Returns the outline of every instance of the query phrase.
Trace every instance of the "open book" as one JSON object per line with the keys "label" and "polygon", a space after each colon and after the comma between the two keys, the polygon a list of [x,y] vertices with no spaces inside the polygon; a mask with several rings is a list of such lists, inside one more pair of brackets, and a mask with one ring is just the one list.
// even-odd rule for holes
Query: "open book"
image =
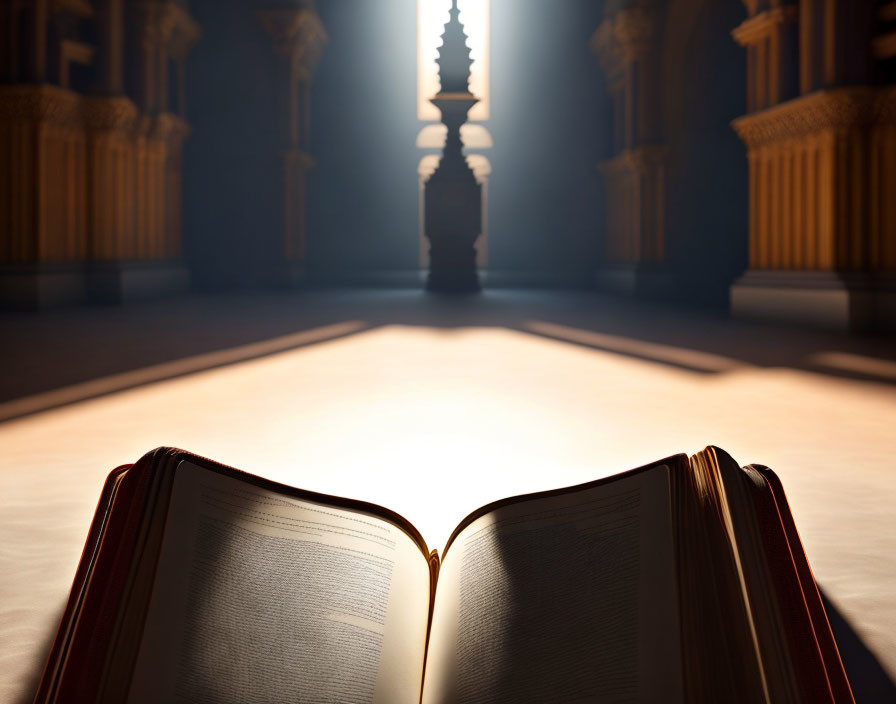
{"label": "open book", "polygon": [[106,483],[65,612],[36,697],[36,702],[276,702],[426,704],[505,702],[853,702],[849,684],[780,483],[767,467],[740,467],[722,451],[711,447],[692,457],[678,455],[620,475],[579,486],[502,500],[477,510],[458,525],[439,558],[408,521],[382,507],[282,486],[179,450],[162,448],[112,472]]}

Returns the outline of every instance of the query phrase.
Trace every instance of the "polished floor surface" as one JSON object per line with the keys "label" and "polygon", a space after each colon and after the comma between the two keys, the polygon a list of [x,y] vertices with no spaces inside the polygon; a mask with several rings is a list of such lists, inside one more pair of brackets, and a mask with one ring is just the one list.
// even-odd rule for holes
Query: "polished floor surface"
{"label": "polished floor surface", "polygon": [[401,512],[438,548],[462,516],[483,503],[513,494],[591,480],[673,454],[719,444],[740,461],[768,464],[782,477],[813,569],[829,604],[858,689],[866,701],[887,701],[896,671],[896,356],[892,339],[859,339],[756,325],[623,303],[595,296],[495,293],[451,303],[411,292],[353,292],[201,298],[122,309],[82,309],[45,314],[1,316],[0,427],[0,701],[28,702],[69,587],[103,479],[109,470],[159,445],[175,445],[296,486],[374,501]]}

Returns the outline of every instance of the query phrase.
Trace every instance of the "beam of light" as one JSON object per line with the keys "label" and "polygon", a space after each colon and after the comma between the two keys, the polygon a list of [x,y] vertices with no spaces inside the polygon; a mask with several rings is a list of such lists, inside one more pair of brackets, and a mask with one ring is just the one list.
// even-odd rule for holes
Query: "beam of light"
{"label": "beam of light", "polygon": [[[435,62],[438,57],[438,50],[445,24],[448,20],[452,0],[418,0],[418,120],[431,122],[440,120],[440,111],[428,101],[439,91],[438,67]],[[469,117],[470,121],[484,121],[489,119],[489,34],[490,0],[459,0],[460,19],[468,36],[468,44],[472,51],[472,60],[470,90],[481,101],[471,109]]]}

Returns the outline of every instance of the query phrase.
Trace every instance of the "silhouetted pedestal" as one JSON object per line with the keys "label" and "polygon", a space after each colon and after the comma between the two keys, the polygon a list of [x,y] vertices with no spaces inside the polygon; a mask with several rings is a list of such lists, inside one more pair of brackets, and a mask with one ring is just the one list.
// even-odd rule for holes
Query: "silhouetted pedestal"
{"label": "silhouetted pedestal", "polygon": [[459,11],[454,0],[439,52],[441,90],[431,102],[441,110],[442,120],[449,132],[439,165],[425,185],[425,233],[430,243],[430,270],[427,282],[427,290],[445,292],[474,292],[481,289],[477,272],[475,242],[480,233],[482,200],[481,189],[463,154],[460,128],[466,122],[469,111],[479,100],[469,92],[470,67],[472,63],[463,28],[458,18]]}

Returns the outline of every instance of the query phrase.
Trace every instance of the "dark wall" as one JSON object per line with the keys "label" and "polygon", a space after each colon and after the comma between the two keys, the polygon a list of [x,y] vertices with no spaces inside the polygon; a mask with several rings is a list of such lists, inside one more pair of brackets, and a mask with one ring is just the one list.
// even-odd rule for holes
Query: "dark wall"
{"label": "dark wall", "polygon": [[591,0],[526,0],[492,0],[492,117],[489,126],[496,144],[491,154],[493,173],[490,184],[490,265],[497,270],[548,271],[577,282],[594,270],[604,221],[603,191],[596,165],[608,149],[610,107],[598,63],[588,44],[602,17],[602,3]]}
{"label": "dark wall", "polygon": [[283,147],[278,116],[282,113],[281,66],[273,50],[271,38],[264,31],[256,15],[257,6],[246,0],[192,0],[191,9],[204,32],[191,57],[188,76],[188,117],[195,131],[186,145],[184,171],[184,210],[185,256],[199,287],[263,285],[269,282],[282,250],[282,162],[278,151]]}
{"label": "dark wall", "polygon": [[309,266],[323,276],[362,271],[391,271],[416,268],[418,253],[418,189],[416,136],[420,126],[416,118],[416,0],[318,0],[318,10],[330,37],[317,70],[312,95],[312,155],[318,163],[310,174],[308,211]]}
{"label": "dark wall", "polygon": [[666,42],[663,67],[665,141],[668,148],[666,223],[669,261],[681,280],[679,290],[685,300],[717,307],[727,307],[729,285],[746,269],[748,245],[748,175],[745,148],[730,125],[731,121],[745,113],[745,51],[730,37],[730,31],[746,18],[743,4],[738,0],[677,0],[670,4],[666,27]]}

